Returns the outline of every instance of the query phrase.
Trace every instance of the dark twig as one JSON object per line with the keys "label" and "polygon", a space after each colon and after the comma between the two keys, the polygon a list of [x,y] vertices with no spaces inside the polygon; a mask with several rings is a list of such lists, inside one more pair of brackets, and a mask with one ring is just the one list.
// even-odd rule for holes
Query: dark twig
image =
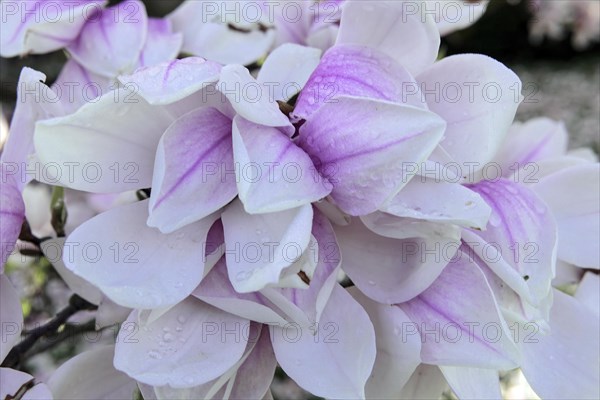
{"label": "dark twig", "polygon": [[52,319],[43,325],[29,331],[25,339],[15,346],[11,350],[2,364],[3,367],[13,368],[20,364],[23,359],[25,354],[32,348],[39,339],[45,336],[49,336],[55,334],[60,327],[72,316],[79,311],[86,310],[94,310],[98,307],[75,294],[69,299],[69,305],[62,310]]}

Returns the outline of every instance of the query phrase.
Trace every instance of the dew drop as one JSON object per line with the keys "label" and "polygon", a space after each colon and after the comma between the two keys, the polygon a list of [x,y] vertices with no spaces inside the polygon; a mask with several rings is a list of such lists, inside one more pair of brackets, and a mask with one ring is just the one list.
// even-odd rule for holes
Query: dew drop
{"label": "dew drop", "polygon": [[162,355],[158,351],[154,350],[152,350],[148,352],[148,356],[151,358],[159,360],[162,359]]}
{"label": "dew drop", "polygon": [[173,334],[169,333],[165,333],[163,336],[163,340],[165,343],[169,343],[173,341],[175,338],[175,336]]}
{"label": "dew drop", "polygon": [[177,321],[182,324],[185,324],[187,320],[187,319],[184,315],[180,315],[177,317]]}

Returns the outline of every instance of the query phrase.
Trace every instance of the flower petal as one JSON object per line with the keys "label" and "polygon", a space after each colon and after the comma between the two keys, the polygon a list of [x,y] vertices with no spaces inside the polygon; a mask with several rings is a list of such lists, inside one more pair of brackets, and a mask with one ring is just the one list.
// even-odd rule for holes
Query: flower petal
{"label": "flower petal", "polygon": [[411,322],[407,315],[398,307],[393,307],[375,302],[362,294],[355,286],[347,290],[361,305],[369,315],[375,329],[377,353],[374,367],[366,386],[366,392],[367,398],[380,399],[393,399],[397,398],[415,370],[420,364],[421,341],[416,335],[406,336],[401,335],[402,327]]}
{"label": "flower petal", "polygon": [[502,369],[512,369],[520,362],[520,353],[501,314],[491,289],[484,275],[464,247],[463,247],[441,274],[426,291],[408,302],[398,305],[409,315],[415,326],[405,328],[414,332],[418,330],[421,334],[422,346],[421,355],[423,362],[432,364]]}
{"label": "flower petal", "polygon": [[130,397],[136,387],[136,382],[128,376],[113,367],[113,359],[115,352],[115,346],[104,346],[78,354],[60,366],[52,375],[47,384],[56,399],[73,400],[117,400]]}
{"label": "flower petal", "polygon": [[172,21],[175,32],[182,32],[184,36],[183,52],[200,56],[224,64],[240,64],[247,65],[258,60],[269,50],[275,39],[275,32],[270,26],[268,9],[261,8],[261,3],[252,3],[252,7],[246,7],[247,3],[238,0],[228,3],[212,3],[204,1],[191,1],[183,3],[167,17]]}
{"label": "flower petal", "polygon": [[341,210],[352,215],[363,215],[375,211],[400,191],[410,178],[407,167],[415,163],[424,161],[437,145],[443,134],[445,123],[436,115],[428,111],[404,105],[366,99],[342,96],[318,109],[301,128],[298,143],[311,157],[316,167],[334,186],[331,195]]}
{"label": "flower petal", "polygon": [[275,324],[283,326],[287,324],[287,320],[276,312],[271,302],[263,297],[259,292],[241,293],[236,292],[229,279],[225,259],[223,257],[206,276],[195,290],[192,295],[205,302],[232,314],[254,321],[266,324]]}
{"label": "flower petal", "polygon": [[535,191],[545,202],[556,219],[559,239],[558,244],[558,258],[578,266],[587,268],[600,269],[600,251],[597,246],[600,240],[600,166],[596,163],[591,163],[565,169],[545,177],[532,187]]}
{"label": "flower petal", "polygon": [[183,37],[181,33],[172,33],[171,23],[169,20],[161,18],[148,18],[148,28],[146,42],[141,52],[139,62],[139,66],[150,66],[174,59],[178,56],[180,50],[183,42]]}
{"label": "flower petal", "polygon": [[124,372],[138,381],[155,386],[169,385],[174,388],[185,388],[201,385],[218,377],[235,364],[242,357],[249,338],[242,333],[249,327],[250,322],[217,309],[194,298],[190,297],[175,306],[153,322],[147,323],[139,320],[139,311],[134,311],[122,326],[117,339],[114,362],[115,368]]}
{"label": "flower petal", "polygon": [[598,363],[600,327],[598,318],[591,315],[588,308],[577,300],[557,290],[554,290],[554,302],[551,312],[551,332],[546,336],[539,334],[523,340],[522,349],[524,356],[521,368],[528,382],[540,398],[566,399],[595,399],[600,398],[600,363]]}
{"label": "flower petal", "polygon": [[293,115],[296,119],[308,119],[314,112],[325,104],[336,102],[336,97],[343,96],[353,96],[402,103],[407,103],[416,107],[427,108],[422,96],[408,96],[405,92],[407,87],[418,91],[415,79],[400,65],[388,55],[368,47],[353,45],[337,45],[326,52],[318,66],[302,90],[294,108]]}
{"label": "flower petal", "polygon": [[234,119],[233,128],[233,146],[237,177],[237,186],[240,198],[247,213],[270,213],[297,207],[317,201],[328,195],[331,190],[331,184],[320,176],[308,155],[301,149],[286,135],[275,128],[257,125],[238,116]]}
{"label": "flower petal", "polygon": [[375,333],[368,315],[360,305],[341,286],[336,285],[325,308],[320,323],[314,327],[315,332],[295,326],[278,327],[271,326],[273,346],[277,360],[286,373],[303,388],[318,396],[330,398],[365,398],[364,388],[376,358]]}
{"label": "flower petal", "polygon": [[409,400],[428,400],[440,398],[442,394],[447,387],[446,381],[440,370],[437,366],[425,364],[421,364],[412,375],[408,382],[404,387],[398,399]]}
{"label": "flower petal", "polygon": [[236,200],[222,213],[222,218],[225,235],[227,266],[230,280],[236,291],[243,293],[257,291],[269,285],[276,285],[279,281],[283,270],[298,260],[309,244],[313,213],[312,206],[308,204],[297,208],[275,213],[251,215],[245,212],[240,201]]}
{"label": "flower petal", "polygon": [[556,121],[543,117],[531,119],[524,123],[516,122],[511,126],[507,136],[493,160],[501,166],[503,176],[507,177],[517,172],[518,169],[527,168],[522,173],[529,173],[528,165],[534,162],[563,156],[567,152],[568,133],[562,121]]}
{"label": "flower petal", "polygon": [[[181,59],[141,68],[129,75],[122,75],[118,78],[121,83],[135,87],[141,97],[151,104],[157,105],[164,104],[170,104],[183,99],[218,81],[221,68],[220,64],[197,57],[188,57]],[[202,104],[196,104],[197,108]]]}
{"label": "flower petal", "polygon": [[22,195],[15,183],[14,177],[6,173],[6,166],[2,163],[0,166],[0,175],[2,180],[0,183],[0,215],[2,219],[2,223],[0,226],[0,272],[2,272],[5,263],[15,247],[16,242],[19,236],[23,222],[25,218],[25,206]]}
{"label": "flower petal", "polygon": [[295,130],[287,118],[279,109],[276,99],[275,93],[270,93],[269,88],[256,81],[250,74],[247,68],[240,65],[226,65],[221,71],[220,79],[217,85],[217,89],[224,94],[238,114],[247,120],[264,126],[283,127],[290,136]]}
{"label": "flower petal", "polygon": [[34,139],[36,154],[40,163],[35,170],[40,171],[36,179],[53,185],[57,184],[75,189],[99,193],[108,193],[147,188],[151,186],[155,152],[160,138],[173,119],[168,112],[160,107],[150,105],[133,91],[123,88],[103,95],[96,103],[87,103],[73,114],[64,117],[41,121],[36,124]]}
{"label": "flower petal", "polygon": [[257,77],[257,81],[272,88],[275,92],[274,99],[286,101],[301,91],[311,75],[318,65],[322,51],[319,49],[312,48],[290,43],[286,43],[273,50],[265,61],[260,70]]}
{"label": "flower petal", "polygon": [[205,250],[201,243],[206,241],[207,233],[218,216],[214,214],[202,220],[187,226],[169,235],[162,234],[156,229],[148,227],[145,222],[147,218],[147,200],[129,205],[121,206],[99,215],[84,223],[69,236],[65,245],[69,247],[69,252],[65,251],[65,265],[73,272],[94,284],[116,303],[124,307],[148,309],[163,307],[177,303],[189,295],[201,281],[204,274],[204,262]]}
{"label": "flower petal", "polygon": [[103,294],[98,288],[74,273],[66,267],[63,260],[64,256],[63,251],[66,238],[53,238],[46,240],[41,243],[41,249],[45,256],[50,262],[56,271],[72,291],[92,304],[99,305],[103,298]]}
{"label": "flower petal", "polygon": [[[477,231],[475,234],[491,245],[480,256],[505,284],[495,278],[490,281],[496,295],[502,298],[499,292],[505,292],[509,287],[534,306],[540,306],[549,294],[552,280],[555,274],[557,236],[556,225],[553,217],[546,206],[531,189],[504,179],[493,182],[483,181],[470,187],[481,196],[493,208],[488,229],[484,231]],[[478,254],[485,245],[474,251]],[[522,305],[515,305],[520,310]],[[506,303],[501,306],[509,308]]]}
{"label": "flower petal", "polygon": [[38,384],[33,387],[34,377],[24,372],[8,368],[0,368],[0,380],[3,384],[0,388],[0,398],[7,399],[11,399],[18,398],[24,400],[52,400],[53,396],[48,387],[44,384]]}
{"label": "flower petal", "polygon": [[166,131],[158,143],[149,209],[148,226],[159,228],[164,233],[170,233],[188,224],[199,220],[218,210],[232,200],[238,194],[235,181],[231,136],[231,120],[213,108],[207,107],[194,110],[177,119]]}
{"label": "flower petal", "polygon": [[596,315],[600,315],[600,276],[591,272],[586,272],[581,281],[575,295],[575,298],[590,308]]}
{"label": "flower petal", "polygon": [[99,75],[87,70],[79,64],[74,59],[69,59],[63,67],[57,79],[52,86],[52,90],[57,93],[57,97],[62,105],[67,115],[73,113],[78,109],[85,104],[96,102],[100,96],[110,91],[112,82],[109,78]]}
{"label": "flower petal", "polygon": [[3,361],[15,344],[20,340],[23,323],[23,317],[20,299],[18,294],[6,275],[0,273],[0,314],[2,329],[2,334],[3,338],[0,342],[0,360]]}
{"label": "flower petal", "polygon": [[25,67],[20,73],[18,85],[16,107],[11,123],[8,139],[4,145],[0,159],[5,167],[4,172],[14,176],[17,187],[22,192],[26,184],[33,179],[33,174],[29,172],[26,164],[34,150],[34,135],[35,123],[40,120],[63,115],[64,111],[59,101],[63,98],[45,85],[46,76],[38,71]]}
{"label": "flower petal", "polygon": [[479,399],[483,400],[487,399],[492,400],[501,399],[502,395],[500,389],[500,382],[497,370],[489,369],[448,366],[440,366],[440,369],[447,381],[453,391],[459,399]]}
{"label": "flower petal", "polygon": [[147,37],[148,19],[144,4],[138,0],[126,0],[110,8],[105,9],[96,17],[90,18],[80,33],[76,41],[69,45],[67,49],[72,57],[80,64],[90,71],[109,78],[113,78],[123,73],[131,71],[136,67]]}
{"label": "flower petal", "polygon": [[94,11],[102,8],[106,1],[93,1],[88,0],[80,2],[62,1],[56,1],[50,4],[42,1],[15,1],[3,4],[3,19],[0,32],[0,56],[5,57],[11,57],[19,55],[36,54],[44,54],[64,47],[77,38],[82,28],[91,17]]}
{"label": "flower petal", "polygon": [[510,69],[490,57],[474,54],[463,54],[447,57],[437,62],[417,77],[421,90],[425,95],[429,108],[447,121],[447,127],[444,140],[440,143],[459,165],[473,165],[476,170],[482,169],[494,156],[500,147],[513,121],[517,108],[522,100],[521,92],[521,81]]}
{"label": "flower petal", "polygon": [[485,229],[492,210],[479,195],[466,187],[459,184],[440,181],[419,176],[415,176],[388,204],[381,207],[381,211],[400,217],[404,217],[455,224],[476,229]]}
{"label": "flower petal", "polygon": [[421,4],[413,2],[389,1],[366,2],[362,1],[348,1],[343,8],[339,31],[336,44],[355,44],[367,46],[383,51],[393,58],[413,74],[419,73],[434,62],[437,57],[440,44],[440,36],[436,25],[431,15],[420,10]]}
{"label": "flower petal", "polygon": [[358,288],[366,295],[376,301],[386,304],[398,303],[412,299],[430,286],[442,272],[459,247],[459,239],[439,238],[417,238],[397,240],[377,235],[369,230],[359,220],[354,220],[349,226],[337,227],[336,232],[341,249],[343,262],[342,267]]}

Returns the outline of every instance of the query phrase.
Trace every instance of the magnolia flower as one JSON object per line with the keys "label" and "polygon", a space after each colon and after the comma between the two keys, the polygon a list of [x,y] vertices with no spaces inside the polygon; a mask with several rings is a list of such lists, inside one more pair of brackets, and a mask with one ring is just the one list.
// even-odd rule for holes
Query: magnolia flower
{"label": "magnolia flower", "polygon": [[[375,338],[372,326],[364,310],[336,282],[340,260],[332,228],[326,217],[316,211],[311,231],[318,246],[312,256],[317,265],[309,287],[305,289],[291,288],[266,288],[254,293],[237,293],[229,280],[224,257],[220,259],[193,293],[193,297],[188,298],[168,310],[139,311],[132,314],[120,332],[121,340],[133,334],[138,341],[119,340],[116,347],[115,366],[142,383],[154,386],[156,394],[168,398],[194,397],[202,393],[208,398],[221,398],[216,394],[224,390],[227,398],[250,397],[262,398],[271,381],[276,360],[291,378],[316,395],[328,397],[364,398],[364,385],[369,375],[375,356]],[[226,240],[221,228],[212,229],[211,240],[215,246]],[[127,326],[136,327],[139,320],[140,330],[127,330]],[[262,331],[259,340],[257,331]]]}
{"label": "magnolia flower", "polygon": [[66,48],[71,57],[64,66],[52,89],[57,94],[56,98],[63,106],[67,113],[73,112],[86,103],[97,101],[97,98],[118,87],[117,77],[122,74],[131,72],[140,67],[149,66],[174,59],[179,53],[183,39],[181,34],[172,32],[170,20],[148,17],[143,2],[136,0],[127,0],[113,7],[106,8],[93,19],[86,23],[76,40]]}
{"label": "magnolia flower", "polygon": [[29,54],[43,54],[66,47],[75,40],[86,23],[95,19],[106,3],[106,1],[91,0],[80,0],[72,1],[60,0],[51,2],[41,1],[18,1],[2,2],[1,8],[2,20],[0,35],[0,55],[4,57],[23,56]]}

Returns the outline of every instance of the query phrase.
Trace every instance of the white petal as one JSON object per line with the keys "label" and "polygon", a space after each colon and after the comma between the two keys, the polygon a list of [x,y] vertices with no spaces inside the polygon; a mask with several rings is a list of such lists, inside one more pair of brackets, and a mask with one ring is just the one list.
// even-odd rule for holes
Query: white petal
{"label": "white petal", "polygon": [[104,346],[78,354],[60,366],[52,375],[47,384],[56,399],[71,400],[118,400],[130,397],[136,388],[136,382],[126,375],[113,367],[114,346]]}
{"label": "white petal", "polygon": [[287,101],[296,94],[300,92],[319,63],[321,54],[321,50],[289,43],[286,43],[273,50],[265,61],[260,70],[257,79],[258,82],[273,88],[275,94],[273,99]]}
{"label": "white petal", "polygon": [[154,386],[170,385],[175,388],[183,388],[201,385],[218,377],[235,364],[244,353],[248,340],[249,321],[224,312],[204,303],[197,299],[190,297],[177,305],[153,322],[147,323],[138,320],[138,312],[134,311],[122,326],[117,339],[114,363],[115,367],[142,382]]}
{"label": "white petal", "polygon": [[210,228],[218,216],[213,215],[168,235],[146,225],[148,201],[143,201],[129,205],[121,206],[99,215],[83,224],[68,237],[65,246],[69,246],[64,255],[65,264],[70,270],[94,284],[116,303],[124,307],[148,309],[162,307],[177,303],[189,295],[200,282],[204,274],[205,241]]}
{"label": "white petal", "polygon": [[471,399],[492,400],[501,399],[502,395],[500,389],[500,383],[498,370],[475,368],[448,366],[440,366],[440,369],[451,388],[459,399]]}
{"label": "white petal", "polygon": [[344,6],[336,44],[358,44],[376,48],[387,53],[394,58],[413,74],[418,73],[430,65],[436,60],[440,43],[439,31],[431,15],[423,12],[419,3],[415,2],[385,1],[369,2],[361,1],[349,1]]}
{"label": "white petal", "polygon": [[38,159],[40,163],[33,166],[39,173],[36,179],[55,185],[58,184],[75,189],[99,193],[119,192],[151,187],[154,157],[160,137],[174,119],[161,107],[150,105],[134,92],[127,89],[120,89],[103,95],[96,103],[87,103],[73,114],[64,117],[41,121],[36,126],[34,141]]}
{"label": "white petal", "polygon": [[290,266],[301,257],[309,243],[313,215],[312,206],[308,204],[297,208],[275,213],[251,215],[245,212],[240,201],[236,200],[223,212],[222,217],[225,235],[227,267],[230,279],[236,291],[243,293],[259,290],[270,284],[277,284],[284,269]]}

